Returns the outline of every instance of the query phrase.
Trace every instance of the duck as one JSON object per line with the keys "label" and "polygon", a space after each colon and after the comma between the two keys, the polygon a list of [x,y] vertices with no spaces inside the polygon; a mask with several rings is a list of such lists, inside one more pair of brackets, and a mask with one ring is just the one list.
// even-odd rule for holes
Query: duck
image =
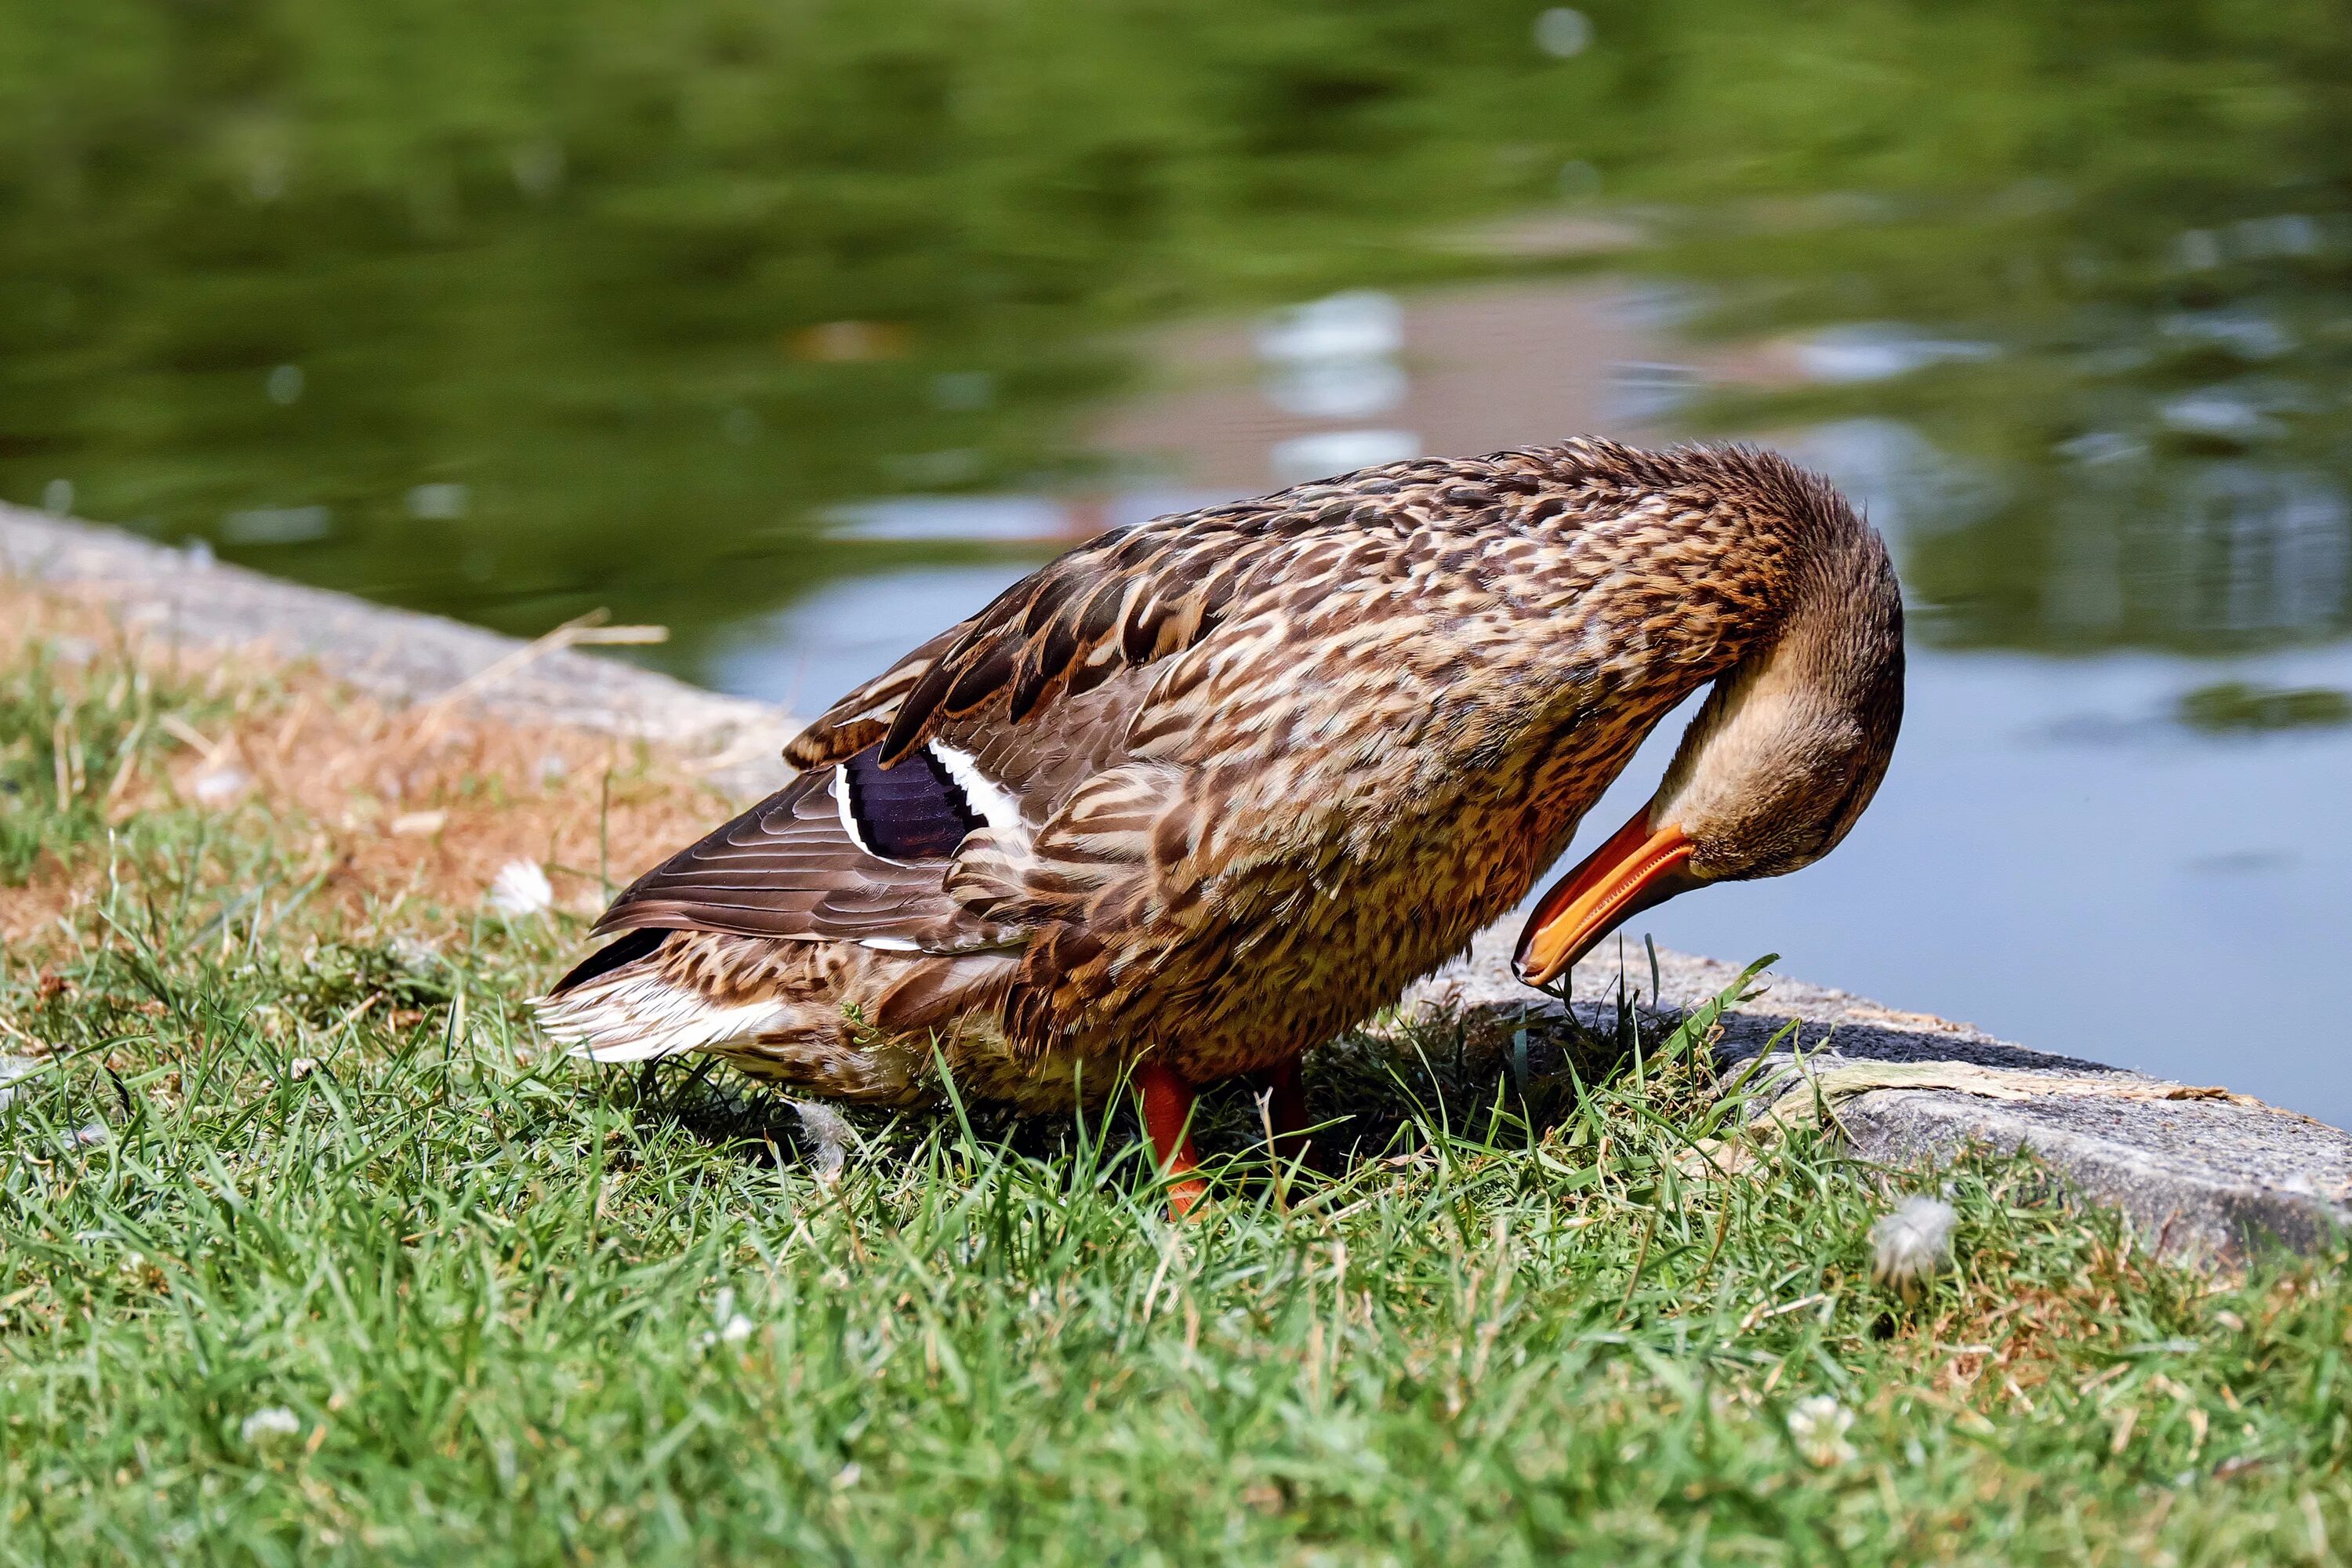
{"label": "duck", "polygon": [[1884,540],[1826,479],[1750,445],[1691,445],[1659,450],[1584,437],[1472,457],[1405,460],[1108,531],[1070,549],[835,702],[787,744],[788,784],[629,884],[590,932],[607,939],[535,1004],[549,1036],[596,1062],[639,1062],[703,1052],[793,1093],[905,1108],[956,1095],[1034,1115],[1096,1105],[1129,1085],[1174,1212],[1189,1214],[1205,1190],[1189,1126],[1198,1089],[1240,1076],[1261,1087],[1278,1148],[1293,1152],[1306,1129],[1301,1057],[1376,1013],[1524,900],[1649,732],[1687,697],[1709,687],[1652,797],[1534,903],[1512,960],[1522,982],[1549,987],[1624,920],[1695,888],[1794,872],[1834,849],[1866,808],[1889,763],[1904,710],[1903,602]]}

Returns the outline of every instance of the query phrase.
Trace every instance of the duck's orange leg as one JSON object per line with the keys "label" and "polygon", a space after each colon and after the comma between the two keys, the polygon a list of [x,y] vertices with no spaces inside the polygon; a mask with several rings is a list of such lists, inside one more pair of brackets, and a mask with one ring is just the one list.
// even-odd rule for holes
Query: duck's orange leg
{"label": "duck's orange leg", "polygon": [[1133,1079],[1142,1096],[1144,1122],[1162,1171],[1174,1179],[1167,1192],[1171,1214],[1178,1218],[1188,1217],[1205,1192],[1205,1182],[1196,1175],[1198,1162],[1189,1125],[1195,1100],[1194,1087],[1160,1061],[1147,1061],[1137,1068]]}
{"label": "duck's orange leg", "polygon": [[1295,1058],[1273,1068],[1265,1078],[1270,1099],[1267,1114],[1271,1127],[1273,1154],[1286,1163],[1297,1161],[1307,1152],[1310,1146],[1305,1135],[1309,1124],[1299,1058]]}

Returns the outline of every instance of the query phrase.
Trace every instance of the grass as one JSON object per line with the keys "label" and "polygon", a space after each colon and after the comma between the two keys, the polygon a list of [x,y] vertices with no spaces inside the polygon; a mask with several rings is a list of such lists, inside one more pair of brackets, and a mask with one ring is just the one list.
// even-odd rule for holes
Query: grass
{"label": "grass", "polygon": [[[2071,1208],[2029,1162],[1978,1156],[1937,1173],[1870,1170],[1801,1132],[1723,1178],[1690,1158],[1691,1138],[1727,1119],[1690,1057],[1646,1036],[1638,1071],[1587,1042],[1496,1040],[1430,1026],[1341,1041],[1309,1063],[1318,1105],[1370,1145],[1342,1177],[1271,1173],[1254,1158],[1245,1094],[1211,1101],[1206,1142],[1233,1159],[1204,1224],[1168,1224],[1128,1121],[1015,1127],[948,1112],[856,1121],[858,1148],[828,1182],[789,1103],[677,1068],[643,1079],[546,1055],[520,1005],[577,947],[578,914],[500,918],[480,901],[485,868],[561,831],[585,859],[604,781],[546,783],[539,737],[483,742],[397,799],[361,765],[331,798],[308,784],[336,758],[305,747],[282,777],[258,762],[305,700],[362,756],[387,725],[294,673],[192,670],[103,635],[68,649],[62,610],[0,654],[0,773],[13,934],[0,974],[0,1047],[18,1067],[0,1135],[0,1563],[595,1562],[1451,1563],[2327,1563],[2352,1549],[2352,1300],[2342,1256],[2202,1273],[2153,1259],[2110,1215]],[[1869,1228],[1897,1192],[1941,1189],[1960,1212],[1956,1268],[1907,1303],[1868,1282]],[[632,761],[629,841],[709,809],[654,756]],[[248,794],[205,806],[177,785],[234,748],[256,776]],[[429,808],[472,850],[387,828]]]}

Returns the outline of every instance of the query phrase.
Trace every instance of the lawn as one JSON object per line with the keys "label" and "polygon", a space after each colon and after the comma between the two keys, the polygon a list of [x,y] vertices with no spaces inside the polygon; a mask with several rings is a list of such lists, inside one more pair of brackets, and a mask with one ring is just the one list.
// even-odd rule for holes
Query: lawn
{"label": "lawn", "polygon": [[[444,711],[383,712],[300,670],[186,658],[91,610],[0,586],[0,1072],[14,1076],[0,1129],[0,1562],[1465,1563],[2328,1563],[2352,1552],[2352,1300],[2342,1256],[2204,1271],[2154,1259],[2111,1215],[2074,1209],[2028,1161],[1979,1157],[1938,1172],[1870,1169],[1802,1131],[1713,1170],[1693,1139],[1744,1136],[1698,1060],[1643,1019],[1640,1042],[1542,1041],[1534,1075],[1521,1041],[1425,1022],[1351,1037],[1309,1059],[1315,1106],[1360,1148],[1343,1176],[1269,1169],[1242,1091],[1209,1102],[1207,1145],[1231,1160],[1201,1224],[1168,1222],[1129,1119],[1012,1127],[960,1109],[831,1125],[718,1074],[600,1070],[548,1052],[522,1004],[573,955],[600,890],[720,808],[660,754]],[[1953,1266],[1910,1300],[1871,1281],[1872,1226],[1903,1194],[1929,1190],[1958,1209]],[[486,893],[515,858],[548,871],[552,906]]]}

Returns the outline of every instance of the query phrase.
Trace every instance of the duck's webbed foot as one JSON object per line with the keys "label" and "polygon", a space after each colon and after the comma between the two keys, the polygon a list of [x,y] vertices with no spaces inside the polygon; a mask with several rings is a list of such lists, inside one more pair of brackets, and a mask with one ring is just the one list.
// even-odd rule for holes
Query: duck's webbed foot
{"label": "duck's webbed foot", "polygon": [[1133,1079],[1141,1096],[1144,1123],[1162,1172],[1171,1179],[1167,1196],[1172,1216],[1189,1218],[1206,1192],[1206,1183],[1196,1174],[1199,1162],[1189,1127],[1195,1100],[1195,1088],[1162,1063],[1148,1060],[1136,1068]]}

